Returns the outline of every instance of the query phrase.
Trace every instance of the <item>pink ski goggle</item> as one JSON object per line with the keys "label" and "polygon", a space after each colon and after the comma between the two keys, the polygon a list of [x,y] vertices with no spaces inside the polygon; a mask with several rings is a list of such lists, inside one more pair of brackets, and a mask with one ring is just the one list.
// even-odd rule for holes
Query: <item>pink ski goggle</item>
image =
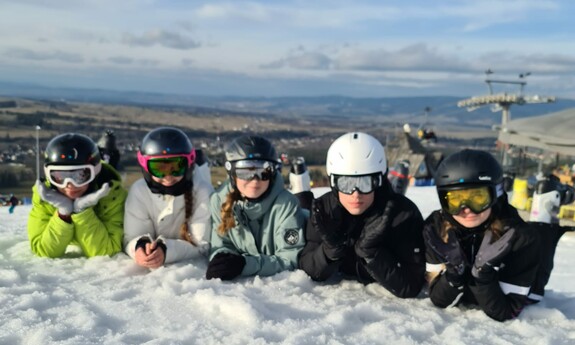
{"label": "pink ski goggle", "polygon": [[[196,156],[195,150],[192,150],[189,154],[157,155],[150,155],[152,156],[143,155],[138,150],[137,156],[140,166],[144,168],[145,171],[158,178],[162,178],[168,175],[178,176],[182,176],[186,169],[194,164]],[[186,165],[182,166],[181,159],[185,159],[188,163]]]}

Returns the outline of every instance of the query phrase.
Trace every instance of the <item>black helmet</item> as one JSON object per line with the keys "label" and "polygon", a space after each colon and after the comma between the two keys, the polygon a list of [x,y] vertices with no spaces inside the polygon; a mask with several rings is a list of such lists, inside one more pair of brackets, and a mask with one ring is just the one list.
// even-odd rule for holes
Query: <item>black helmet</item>
{"label": "black helmet", "polygon": [[503,174],[501,166],[490,153],[484,151],[465,149],[449,156],[440,163],[435,174],[435,183],[438,189],[457,189],[481,185],[485,185],[494,187],[500,184],[503,179]]}
{"label": "black helmet", "polygon": [[[162,194],[167,194],[177,196],[184,194],[186,190],[190,190],[193,186],[193,164],[195,161],[195,151],[191,142],[185,133],[177,128],[169,127],[159,127],[149,132],[142,141],[138,155],[138,160],[140,164],[144,178],[148,186],[153,193]],[[148,171],[146,164],[149,156],[170,156],[173,155],[185,155],[188,159],[189,164],[183,179],[171,186],[167,187],[153,180],[152,176]]]}
{"label": "black helmet", "polygon": [[97,145],[88,137],[84,135],[75,133],[67,133],[55,137],[46,145],[44,166],[55,165],[62,165],[66,166],[77,165],[85,165],[89,164],[95,166],[100,165],[101,156]]}
{"label": "black helmet", "polygon": [[[225,150],[226,161],[225,166],[233,186],[235,187],[235,180],[234,176],[235,172],[235,162],[247,160],[254,160],[269,161],[273,170],[272,181],[275,179],[275,173],[281,169],[281,163],[275,149],[269,140],[259,136],[243,136],[233,140],[227,147]],[[260,198],[266,195],[270,188],[260,197]]]}
{"label": "black helmet", "polygon": [[176,128],[170,127],[159,127],[148,133],[144,138],[140,147],[141,155],[148,156],[173,155],[176,154],[190,154],[193,149],[192,143],[184,132]]}
{"label": "black helmet", "polygon": [[278,163],[278,156],[272,144],[265,138],[258,136],[242,136],[232,141],[225,150],[225,154],[227,162],[232,162],[242,160],[264,160]]}
{"label": "black helmet", "polygon": [[439,198],[443,209],[447,210],[449,207],[447,203],[447,196],[450,191],[485,186],[487,187],[490,195],[489,203],[479,206],[483,210],[495,205],[500,196],[504,195],[503,188],[503,174],[501,166],[490,153],[483,151],[466,149],[448,156],[440,163],[435,174],[435,181]]}

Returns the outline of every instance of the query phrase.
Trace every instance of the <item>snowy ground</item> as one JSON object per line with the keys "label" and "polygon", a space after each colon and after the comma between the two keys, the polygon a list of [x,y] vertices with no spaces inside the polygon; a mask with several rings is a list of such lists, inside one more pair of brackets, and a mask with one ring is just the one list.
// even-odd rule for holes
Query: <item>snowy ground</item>
{"label": "snowy ground", "polygon": [[[366,286],[350,281],[334,281],[322,284],[311,281],[303,271],[285,272],[272,277],[243,279],[233,282],[204,279],[206,261],[173,265],[152,271],[139,268],[123,254],[114,257],[49,259],[35,257],[30,251],[26,233],[26,222],[30,206],[18,206],[14,215],[9,215],[7,208],[0,208],[0,344],[312,344],[575,344],[575,270],[571,267],[575,259],[575,234],[565,235],[560,243],[555,260],[556,265],[543,302],[525,309],[518,319],[502,323],[492,321],[479,310],[456,308],[445,310],[435,308],[422,292],[420,298],[408,300],[397,299],[376,284]],[[438,204],[433,187],[410,187],[408,194],[426,217]]]}

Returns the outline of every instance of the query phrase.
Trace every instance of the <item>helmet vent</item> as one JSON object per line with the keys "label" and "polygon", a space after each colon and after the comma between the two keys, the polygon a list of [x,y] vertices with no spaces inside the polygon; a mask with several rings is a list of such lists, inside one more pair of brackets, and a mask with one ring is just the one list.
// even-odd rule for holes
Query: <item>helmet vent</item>
{"label": "helmet vent", "polygon": [[358,139],[358,133],[354,133],[353,138],[354,139]]}
{"label": "helmet vent", "polygon": [[373,150],[370,150],[366,156],[366,159],[369,159],[373,152]]}

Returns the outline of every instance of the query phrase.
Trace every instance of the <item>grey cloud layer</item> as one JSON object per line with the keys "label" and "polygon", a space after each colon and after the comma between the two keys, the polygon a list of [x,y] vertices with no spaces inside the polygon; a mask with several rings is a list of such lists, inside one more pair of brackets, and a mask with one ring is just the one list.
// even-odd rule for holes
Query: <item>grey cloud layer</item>
{"label": "grey cloud layer", "polygon": [[395,52],[389,51],[383,49],[367,51],[355,50],[345,50],[341,52],[330,53],[318,52],[319,51],[312,52],[299,49],[297,53],[290,53],[289,56],[261,65],[262,68],[271,69],[277,69],[287,67],[298,69],[312,69],[323,70],[327,69],[342,70],[380,71],[397,70],[412,70],[439,71],[448,70],[452,71],[457,70],[467,70],[470,68],[453,56],[444,56],[440,54],[434,49],[429,48],[427,45],[421,43],[407,46]]}
{"label": "grey cloud layer", "polygon": [[11,49],[5,52],[4,56],[15,59],[31,60],[38,61],[44,61],[53,60],[66,62],[71,63],[80,63],[84,62],[84,58],[82,55],[74,53],[69,53],[58,50],[47,52],[42,52],[26,49],[17,48],[15,49]]}
{"label": "grey cloud layer", "polygon": [[122,43],[132,46],[152,46],[157,45],[169,48],[183,50],[187,50],[197,48],[201,46],[199,42],[189,37],[187,37],[178,33],[162,30],[153,30],[145,33],[139,36],[128,33],[124,34],[122,38]]}
{"label": "grey cloud layer", "polygon": [[498,71],[516,71],[519,66],[534,72],[543,73],[559,73],[569,71],[575,71],[575,57],[567,55],[551,54],[521,54],[505,51],[495,51],[472,59],[468,58],[464,60],[456,55],[441,53],[436,49],[422,43],[409,45],[395,51],[391,51],[383,49],[372,50],[342,49],[329,52],[320,50],[310,51],[298,47],[282,58],[260,65],[260,68],[269,70],[286,68],[308,70],[359,71],[406,71],[421,72],[474,73],[497,66]]}
{"label": "grey cloud layer", "polygon": [[107,59],[107,61],[120,65],[137,65],[141,66],[154,67],[159,65],[159,61],[158,60],[146,59],[135,59],[130,57],[122,56],[115,56]]}

